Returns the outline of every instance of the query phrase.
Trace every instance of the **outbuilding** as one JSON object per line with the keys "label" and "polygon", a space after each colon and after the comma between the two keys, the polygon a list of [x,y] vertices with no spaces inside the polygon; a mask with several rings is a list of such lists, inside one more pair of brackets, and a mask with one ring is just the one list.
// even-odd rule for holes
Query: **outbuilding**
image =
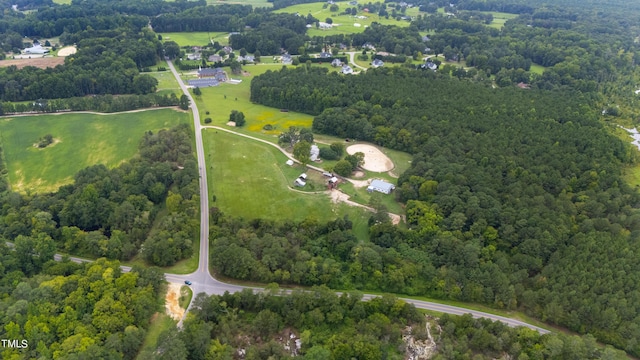
{"label": "outbuilding", "polygon": [[386,194],[390,194],[392,190],[394,190],[396,185],[380,180],[377,179],[372,181],[370,185],[367,187],[367,191],[370,192],[376,191],[379,192]]}

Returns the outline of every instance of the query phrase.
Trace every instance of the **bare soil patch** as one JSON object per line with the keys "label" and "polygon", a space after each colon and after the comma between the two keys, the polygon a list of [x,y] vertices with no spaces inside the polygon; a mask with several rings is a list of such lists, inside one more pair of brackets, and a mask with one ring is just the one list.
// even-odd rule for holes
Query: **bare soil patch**
{"label": "bare soil patch", "polygon": [[167,292],[165,300],[165,305],[166,313],[175,320],[180,321],[184,314],[185,310],[180,307],[179,303],[181,284],[170,283],[168,286]]}
{"label": "bare soil patch", "polygon": [[348,154],[354,154],[357,152],[362,152],[364,155],[364,165],[361,166],[366,170],[376,172],[384,172],[392,170],[394,166],[393,162],[383,153],[379,149],[374,146],[365,144],[358,144],[349,146],[346,150]]}
{"label": "bare soil patch", "polygon": [[352,176],[355,178],[361,178],[365,176],[365,173],[361,171],[355,171]]}
{"label": "bare soil patch", "polygon": [[12,59],[4,60],[0,61],[0,67],[8,67],[14,64],[19,70],[27,66],[33,66],[42,69],[52,67],[63,64],[65,59],[64,57],[38,57],[40,58],[22,59]]}
{"label": "bare soil patch", "polygon": [[[340,202],[343,202],[351,206],[355,206],[363,208],[373,212],[373,209],[369,207],[350,200],[349,201],[350,196],[338,190],[329,190],[328,193],[331,198],[333,203],[336,204]],[[389,216],[391,220],[392,224],[396,225],[399,224],[402,219],[400,215],[389,213]]]}
{"label": "bare soil patch", "polygon": [[77,48],[74,46],[68,46],[63,48],[58,51],[58,56],[63,57],[65,57],[76,53],[77,52]]}

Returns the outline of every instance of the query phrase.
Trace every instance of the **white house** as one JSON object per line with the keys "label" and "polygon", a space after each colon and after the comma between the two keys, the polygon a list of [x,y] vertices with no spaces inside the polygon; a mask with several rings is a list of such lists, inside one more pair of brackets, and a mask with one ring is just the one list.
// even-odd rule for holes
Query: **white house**
{"label": "white house", "polygon": [[353,74],[353,69],[349,66],[347,65],[343,65],[341,72],[343,74]]}
{"label": "white house", "polygon": [[391,191],[395,189],[395,185],[386,182],[381,180],[376,179],[372,181],[370,185],[367,187],[367,191],[370,192],[377,191],[386,194],[390,194]]}
{"label": "white house", "polygon": [[336,58],[331,62],[331,65],[334,67],[341,66],[342,64],[341,60]]}
{"label": "white house", "polygon": [[378,59],[374,59],[372,63],[372,66],[375,68],[384,66],[384,62],[382,60]]}

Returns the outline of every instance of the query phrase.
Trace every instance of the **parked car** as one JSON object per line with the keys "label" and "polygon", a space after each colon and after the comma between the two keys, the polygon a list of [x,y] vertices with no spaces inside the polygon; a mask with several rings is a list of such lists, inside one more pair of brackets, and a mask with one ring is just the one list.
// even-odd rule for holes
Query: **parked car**
{"label": "parked car", "polygon": [[184,284],[185,283],[187,285],[192,285],[192,282],[188,280],[185,280]]}

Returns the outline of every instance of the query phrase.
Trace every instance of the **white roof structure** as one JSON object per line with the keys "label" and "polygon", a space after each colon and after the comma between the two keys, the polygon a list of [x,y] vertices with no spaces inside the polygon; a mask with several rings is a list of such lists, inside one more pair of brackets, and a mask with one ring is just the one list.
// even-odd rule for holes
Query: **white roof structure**
{"label": "white roof structure", "polygon": [[50,52],[50,50],[42,47],[42,46],[38,44],[39,45],[34,45],[33,47],[27,48],[24,49],[24,53],[27,54],[45,54]]}
{"label": "white roof structure", "polygon": [[294,185],[302,187],[306,185],[306,182],[298,178],[294,181]]}
{"label": "white roof structure", "polygon": [[347,65],[343,65],[341,72],[343,74],[353,74],[353,69],[349,66]]}
{"label": "white roof structure", "polygon": [[306,173],[302,173],[299,177],[299,179],[305,180],[307,179],[307,175]]}
{"label": "white roof structure", "polygon": [[394,188],[395,190],[395,185],[385,182],[386,181],[376,179],[372,181],[370,185],[367,187],[367,191],[370,192],[377,191],[385,194],[389,194]]}
{"label": "white roof structure", "polygon": [[310,155],[310,160],[312,161],[316,161],[319,159],[319,155],[320,151],[317,145],[315,145],[315,144],[311,146]]}
{"label": "white roof structure", "polygon": [[330,183],[334,183],[338,182],[338,178],[334,176],[335,177],[331,177],[329,180]]}
{"label": "white roof structure", "polygon": [[286,161],[286,164],[290,166],[293,166],[294,162],[294,161],[290,159]]}

